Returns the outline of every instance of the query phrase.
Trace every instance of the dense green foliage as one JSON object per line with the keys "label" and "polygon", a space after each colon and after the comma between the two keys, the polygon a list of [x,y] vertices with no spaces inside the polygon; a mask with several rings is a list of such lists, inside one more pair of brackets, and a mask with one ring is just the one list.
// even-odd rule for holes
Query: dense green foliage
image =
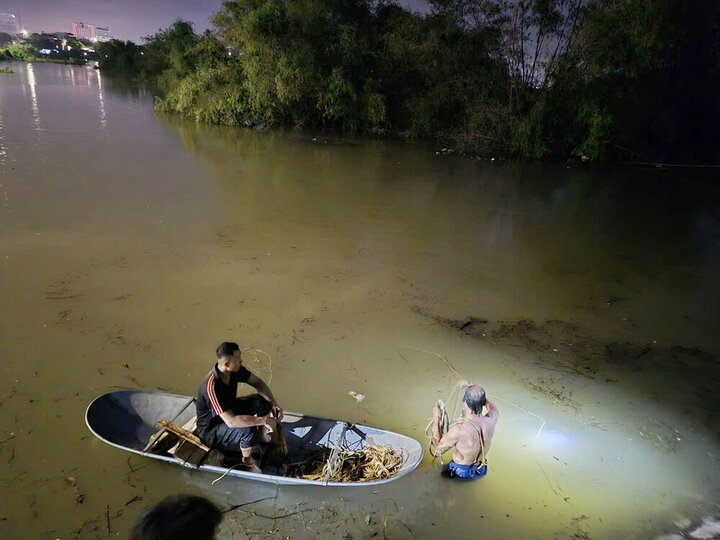
{"label": "dense green foliage", "polygon": [[[94,58],[94,53],[83,50],[84,44],[73,38],[60,38],[55,35],[34,33],[19,42],[7,34],[0,34],[0,43],[6,47],[0,49],[0,60],[16,60],[38,62],[48,62],[83,65],[87,59]],[[4,36],[10,37],[9,41]],[[47,54],[40,52],[44,50]]]}
{"label": "dense green foliage", "polygon": [[720,160],[720,101],[716,98],[720,84],[720,33],[719,6],[710,2],[682,2],[671,0],[614,0],[591,3],[588,7],[575,43],[548,76],[548,85],[533,106],[524,151],[529,155],[572,153],[597,158],[611,153],[643,160]]}
{"label": "dense green foliage", "polygon": [[157,108],[213,123],[244,126],[272,124],[330,128],[409,137],[443,139],[466,151],[540,158],[578,156],[591,159],[632,156],[650,160],[718,160],[720,112],[716,94],[720,61],[718,7],[709,1],[686,3],[681,0],[434,0],[429,14],[419,15],[382,0],[237,0],[224,2],[214,19],[215,30],[198,36],[184,20],[146,39],[144,45],[115,41],[101,45],[101,69],[125,73],[159,88]]}
{"label": "dense green foliage", "polygon": [[41,60],[39,50],[29,44],[11,43],[4,49],[0,49],[0,58],[11,60]]}

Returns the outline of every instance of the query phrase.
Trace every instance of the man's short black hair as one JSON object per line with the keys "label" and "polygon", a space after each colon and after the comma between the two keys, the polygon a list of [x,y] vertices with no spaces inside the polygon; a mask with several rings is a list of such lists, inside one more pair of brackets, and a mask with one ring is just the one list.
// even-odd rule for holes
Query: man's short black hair
{"label": "man's short black hair", "polygon": [[483,388],[476,385],[471,385],[467,387],[464,396],[464,401],[473,414],[481,414],[486,401],[486,396],[485,391]]}
{"label": "man's short black hair", "polygon": [[172,495],[144,511],[134,526],[131,533],[131,540],[214,540],[216,530],[222,519],[222,514],[219,508],[209,500],[202,497],[189,495]]}
{"label": "man's short black hair", "polygon": [[235,351],[239,350],[239,346],[233,342],[223,342],[218,346],[216,350],[217,358],[227,357],[232,356]]}

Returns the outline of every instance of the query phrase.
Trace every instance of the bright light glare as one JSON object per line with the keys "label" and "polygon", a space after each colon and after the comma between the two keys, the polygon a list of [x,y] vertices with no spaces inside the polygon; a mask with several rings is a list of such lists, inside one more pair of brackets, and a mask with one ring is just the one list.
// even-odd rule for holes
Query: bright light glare
{"label": "bright light glare", "polygon": [[567,434],[548,429],[545,429],[540,436],[538,440],[539,443],[549,448],[566,448],[570,440],[569,436]]}

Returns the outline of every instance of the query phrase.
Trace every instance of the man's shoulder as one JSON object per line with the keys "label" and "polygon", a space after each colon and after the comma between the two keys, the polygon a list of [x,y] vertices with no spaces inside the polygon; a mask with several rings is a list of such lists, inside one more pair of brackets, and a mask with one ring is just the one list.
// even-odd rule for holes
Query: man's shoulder
{"label": "man's shoulder", "polygon": [[456,436],[461,436],[466,434],[470,430],[475,429],[465,421],[461,421],[453,425],[447,432]]}
{"label": "man's shoulder", "polygon": [[207,386],[211,378],[215,378],[212,382],[213,384],[217,383],[215,376],[215,369],[213,368],[207,373],[200,384],[199,388],[198,393],[201,394],[207,393]]}
{"label": "man's shoulder", "polygon": [[237,371],[234,375],[235,380],[236,380],[243,383],[247,382],[252,374],[245,366],[241,366],[238,372]]}
{"label": "man's shoulder", "polygon": [[496,425],[498,418],[494,416],[481,416],[480,419],[481,422],[484,427],[492,427]]}

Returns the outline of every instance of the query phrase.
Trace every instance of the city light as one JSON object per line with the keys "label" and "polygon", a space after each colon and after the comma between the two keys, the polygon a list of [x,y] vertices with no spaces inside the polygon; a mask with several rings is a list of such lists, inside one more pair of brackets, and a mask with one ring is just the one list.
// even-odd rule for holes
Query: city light
{"label": "city light", "polygon": [[28,35],[29,35],[27,30],[23,29],[22,32],[21,32],[24,37],[28,37]]}

